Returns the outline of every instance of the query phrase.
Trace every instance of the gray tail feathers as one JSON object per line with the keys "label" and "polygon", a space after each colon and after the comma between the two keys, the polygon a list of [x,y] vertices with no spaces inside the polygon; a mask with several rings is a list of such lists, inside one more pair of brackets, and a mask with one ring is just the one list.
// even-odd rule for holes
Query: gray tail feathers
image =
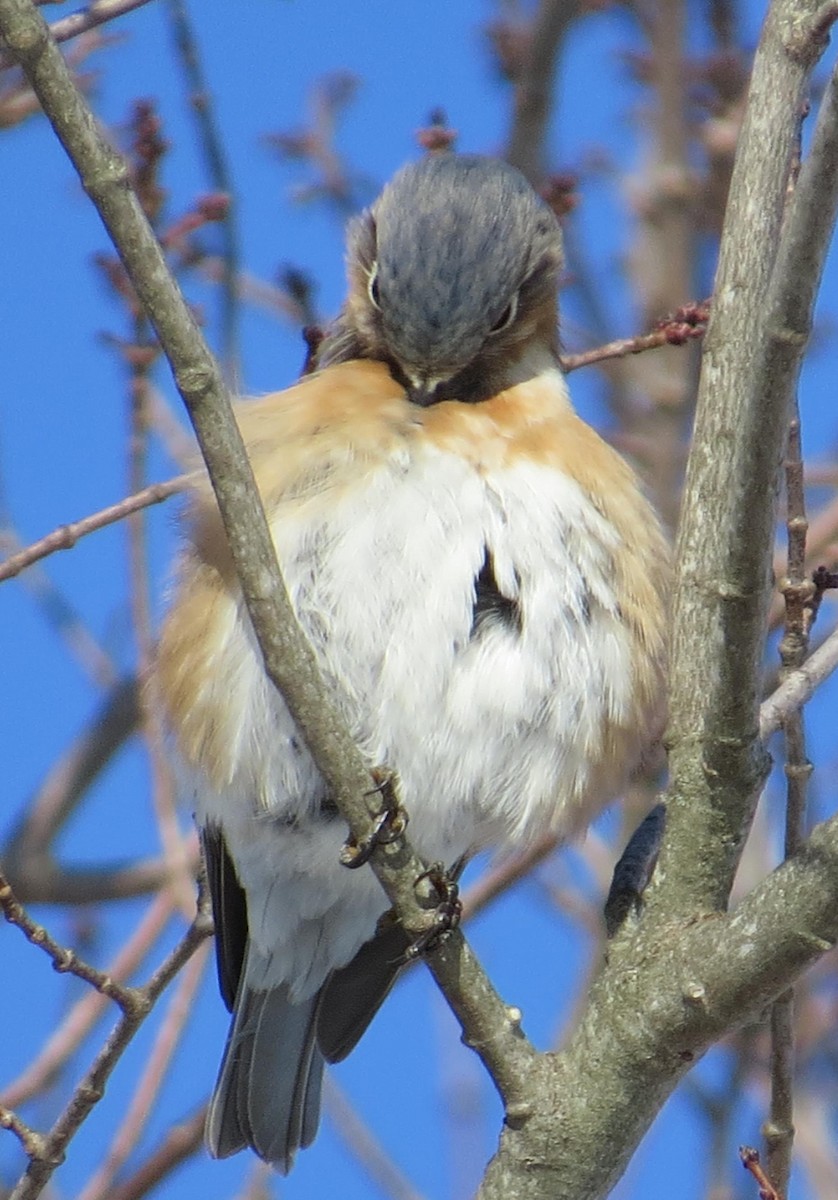
{"label": "gray tail feathers", "polygon": [[333,972],[319,992],[298,1004],[291,1002],[286,984],[263,989],[248,984],[248,959],[253,951],[247,950],[234,1006],[234,1014],[206,1123],[205,1138],[210,1155],[221,1159],[249,1146],[264,1160],[287,1174],[297,1150],[311,1144],[317,1132],[324,1061],[338,1062],[354,1047],[392,987],[405,961],[404,954],[409,940],[400,926],[384,917],[374,937],[363,945],[351,963]]}
{"label": "gray tail feathers", "polygon": [[263,990],[250,989],[242,979],[232,1024],[206,1122],[206,1144],[212,1157],[224,1158],[250,1145],[260,1157],[284,1173],[290,1169],[296,1150],[311,1144],[318,1129],[324,1060],[315,1042],[318,995],[296,1005],[289,1000],[286,986]]}

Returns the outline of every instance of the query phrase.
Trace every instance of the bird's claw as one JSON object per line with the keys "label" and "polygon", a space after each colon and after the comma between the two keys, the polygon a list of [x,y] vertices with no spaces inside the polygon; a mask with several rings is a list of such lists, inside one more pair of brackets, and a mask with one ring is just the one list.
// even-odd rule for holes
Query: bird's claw
{"label": "bird's claw", "polygon": [[390,844],[403,835],[408,823],[408,815],[406,810],[401,806],[397,797],[392,775],[376,770],[373,775],[377,782],[377,787],[366,795],[380,794],[383,801],[383,807],[375,817],[372,829],[362,839],[356,839],[351,833],[341,849],[339,857],[341,864],[350,869],[356,869],[367,863],[377,846]]}
{"label": "bird's claw", "polygon": [[430,881],[439,900],[429,927],[409,944],[404,953],[404,961],[408,963],[427,953],[432,952],[450,932],[458,927],[462,913],[462,903],[459,896],[459,886],[453,872],[447,872],[441,863],[436,863],[417,877],[415,886],[425,879]]}

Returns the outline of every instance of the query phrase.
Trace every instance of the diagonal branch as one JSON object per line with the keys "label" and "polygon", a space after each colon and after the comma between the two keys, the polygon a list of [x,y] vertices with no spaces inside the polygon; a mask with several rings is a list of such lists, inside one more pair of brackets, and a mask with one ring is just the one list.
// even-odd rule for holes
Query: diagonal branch
{"label": "diagonal branch", "polygon": [[[314,656],[298,625],[282,579],[249,462],[217,366],[167,266],[159,246],[132,191],[125,162],[102,135],[32,0],[0,0],[0,35],[20,63],[108,231],[162,344],[194,426],[218,500],[232,556],[270,680],[279,688],[340,811],[359,840],[370,832],[376,802],[375,785],[321,678]],[[426,960],[505,1100],[512,1103],[527,1090],[527,1068],[536,1054],[520,1030],[516,1015],[505,1008],[458,930]],[[415,884],[425,868],[404,839],[374,851],[372,867],[407,931],[416,936],[428,929],[433,897],[419,898]]]}
{"label": "diagonal branch", "polygon": [[801,709],[808,701],[817,689],[838,667],[838,630],[833,630],[820,646],[795,670],[786,676],[773,694],[764,701],[760,710],[760,736],[765,741],[778,730],[791,714]]}
{"label": "diagonal branch", "polygon": [[39,560],[59,550],[71,549],[81,537],[105,527],[147,507],[161,502],[185,489],[189,476],[182,475],[160,483],[152,484],[118,502],[79,520],[61,525],[49,534],[4,559],[0,564],[0,582],[13,578]]}
{"label": "diagonal branch", "polygon": [[[58,20],[49,27],[51,35],[57,43],[62,43],[100,26],[147,4],[151,0],[93,0],[85,8]],[[15,64],[15,57],[7,52],[0,52],[0,71]]]}

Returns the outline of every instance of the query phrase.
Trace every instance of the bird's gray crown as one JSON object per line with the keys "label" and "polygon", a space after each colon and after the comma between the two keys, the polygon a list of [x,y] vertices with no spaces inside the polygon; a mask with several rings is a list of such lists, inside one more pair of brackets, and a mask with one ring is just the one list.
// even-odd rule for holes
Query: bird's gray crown
{"label": "bird's gray crown", "polygon": [[367,214],[360,218],[352,233],[350,252],[368,273],[369,297],[384,348],[411,379],[448,379],[474,361],[483,346],[514,325],[520,305],[546,297],[553,306],[561,255],[561,238],[556,218],[518,171],[496,159],[446,154],[429,156],[399,171]]}

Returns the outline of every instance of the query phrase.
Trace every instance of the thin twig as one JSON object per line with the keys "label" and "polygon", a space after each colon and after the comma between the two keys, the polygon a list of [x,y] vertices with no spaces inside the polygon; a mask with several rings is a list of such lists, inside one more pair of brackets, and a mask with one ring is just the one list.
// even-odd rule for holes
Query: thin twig
{"label": "thin twig", "polygon": [[183,1034],[186,1021],[192,1009],[195,995],[203,977],[211,947],[208,941],[199,947],[192,960],[188,963],[162,1022],[144,1070],[135,1089],[128,1109],[116,1135],[100,1166],[79,1195],[79,1200],[107,1200],[113,1193],[114,1178],[135,1147],[154,1110],[157,1097],[171,1065],[173,1055]]}
{"label": "thin twig", "polygon": [[34,1158],[43,1152],[44,1138],[33,1130],[10,1108],[0,1105],[0,1127],[11,1132],[18,1138],[24,1151],[28,1157]]}
{"label": "thin twig", "polygon": [[[12,1108],[19,1106],[48,1087],[91,1031],[106,1009],[109,999],[99,990],[85,993],[73,1006],[60,1026],[49,1039],[36,1059],[28,1065],[25,1071],[2,1091],[2,1103]],[[164,891],[154,898],[135,930],[106,969],[106,974],[117,981],[126,980],[136,971],[151,951],[172,915],[173,907],[170,894]]]}
{"label": "thin twig", "polygon": [[[147,4],[151,0],[93,0],[87,7],[58,20],[49,26],[51,34],[57,43],[62,43],[85,33]],[[0,71],[16,65],[16,59],[6,51],[0,51]]]}
{"label": "thin twig", "polygon": [[117,984],[110,975],[88,964],[79,958],[72,949],[61,946],[44,927],[33,920],[18,901],[6,877],[0,871],[0,905],[7,921],[17,927],[31,943],[44,951],[49,957],[55,970],[60,973],[69,973],[88,983],[99,992],[114,1001],[122,1010],[124,1014],[133,1013],[140,1002],[136,991]]}
{"label": "thin twig", "polygon": [[[42,1139],[26,1170],[11,1193],[10,1200],[36,1200],[63,1159],[70,1141],[104,1093],[105,1086],[125,1050],[166,986],[189,960],[212,931],[208,895],[203,880],[200,888],[197,915],[183,937],[142,988],[119,988],[118,992],[125,998],[122,1016],[50,1131]],[[101,972],[88,968],[88,973],[101,978],[97,985],[103,990],[105,980]],[[117,990],[111,980],[107,994]],[[0,903],[4,889],[0,889]]]}
{"label": "thin twig", "polygon": [[637,354],[666,345],[681,346],[704,335],[709,317],[710,301],[704,301],[697,304],[684,305],[671,316],[662,320],[652,333],[617,340],[582,353],[563,355],[560,360],[565,374],[586,366],[608,360]]}
{"label": "thin twig", "polygon": [[150,485],[118,502],[77,521],[62,525],[44,537],[11,555],[0,563],[0,582],[14,577],[38,561],[60,550],[72,549],[83,536],[124,519],[131,514],[145,508],[162,502],[185,489],[191,476],[181,475],[173,479]]}
{"label": "thin twig", "polygon": [[[835,556],[835,544],[838,537],[838,495],[825,504],[809,521],[806,543],[807,569],[811,569],[820,564],[831,555]],[[781,592],[777,591],[773,597],[769,617],[769,627],[775,629],[782,623],[785,613],[785,601]],[[785,552],[777,552],[774,563],[774,572],[776,577],[781,577],[787,569]],[[821,480],[821,486],[834,486],[834,480]],[[807,472],[811,483],[815,483],[813,468]]]}
{"label": "thin twig", "polygon": [[749,1172],[758,1184],[760,1200],[783,1200],[779,1191],[774,1187],[760,1164],[759,1155],[756,1149],[748,1146],[740,1146],[739,1151],[740,1160],[745,1170]]}
{"label": "thin twig", "polygon": [[779,686],[774,693],[763,702],[760,709],[759,732],[762,741],[766,741],[780,728],[790,715],[805,705],[817,689],[838,667],[838,629],[835,629],[798,669],[792,672]]}

